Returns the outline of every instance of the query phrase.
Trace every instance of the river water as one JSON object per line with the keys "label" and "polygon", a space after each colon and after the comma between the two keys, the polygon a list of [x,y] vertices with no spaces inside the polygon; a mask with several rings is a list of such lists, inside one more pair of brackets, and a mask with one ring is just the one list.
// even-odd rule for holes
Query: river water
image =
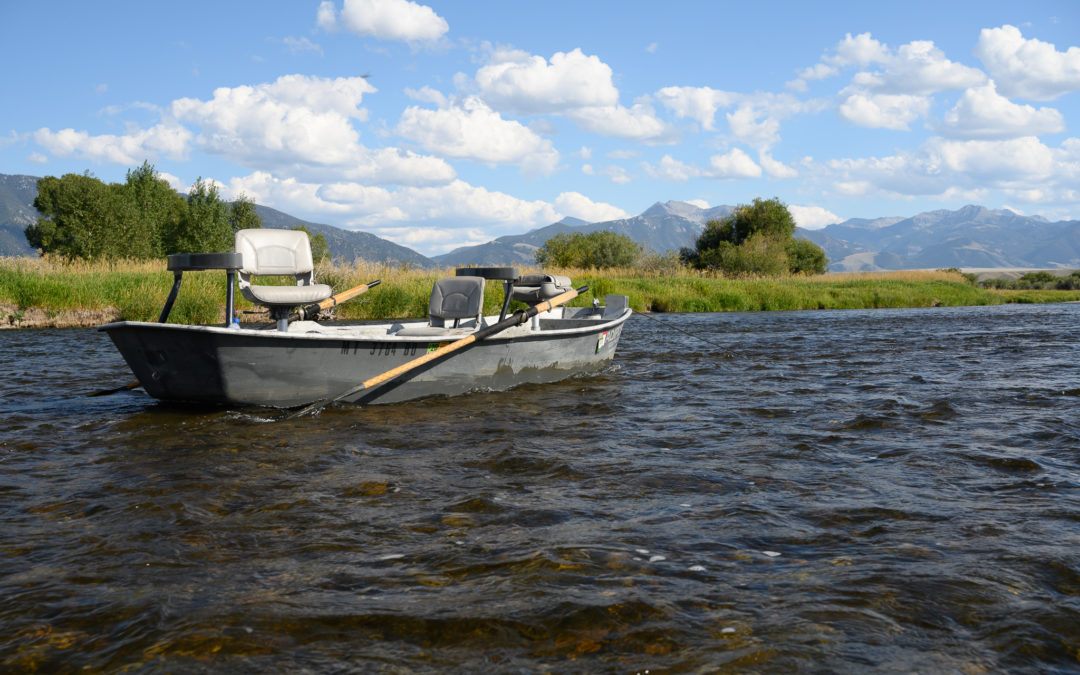
{"label": "river water", "polygon": [[89,330],[2,331],[0,346],[0,670],[178,672],[711,672],[715,671],[926,672],[1076,671],[1080,666],[1080,364],[1080,304],[963,308],[633,316],[624,330],[617,359],[606,372],[557,384],[376,407],[328,409],[317,416],[279,422],[263,411],[223,411],[159,404],[138,390],[89,399],[80,393],[127,382],[131,376],[104,334]]}

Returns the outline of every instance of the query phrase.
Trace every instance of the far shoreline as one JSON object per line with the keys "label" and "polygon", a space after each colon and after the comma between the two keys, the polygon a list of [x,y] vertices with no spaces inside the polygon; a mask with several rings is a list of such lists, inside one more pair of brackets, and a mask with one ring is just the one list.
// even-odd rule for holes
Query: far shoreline
{"label": "far shoreline", "polygon": [[[677,266],[601,269],[548,269],[543,271],[570,277],[575,287],[586,285],[590,290],[570,304],[580,306],[604,301],[607,295],[627,295],[630,307],[637,312],[666,313],[939,307],[1080,301],[1080,290],[988,288],[976,283],[975,274],[955,269],[878,272],[843,272],[812,276],[752,277],[730,278]],[[175,278],[162,261],[76,261],[0,258],[0,329],[85,328],[120,320],[156,321]],[[316,267],[317,279],[340,291],[380,280],[382,284],[334,309],[334,319],[345,321],[375,321],[426,318],[432,285],[437,278],[455,275],[455,269],[415,269],[358,261],[351,264],[327,263]],[[216,270],[186,273],[169,321],[173,323],[210,325],[224,322],[225,275]],[[484,314],[498,314],[502,305],[502,287],[490,281],[484,296]],[[243,324],[266,323],[266,315],[249,313],[256,308],[237,297],[237,311]],[[519,265],[522,274],[541,270]],[[1001,270],[997,273],[1023,274],[1021,270]]]}
{"label": "far shoreline", "polygon": [[[20,309],[9,303],[0,303],[0,330],[35,330],[92,328],[109,323],[124,320],[118,308],[49,310],[35,307]],[[995,306],[985,303],[972,304],[900,305],[853,307],[829,307],[766,309],[733,309],[673,311],[634,310],[640,314],[660,315],[668,314],[749,312],[772,311],[836,311],[874,309],[921,309],[947,306],[954,307]],[[1010,300],[1000,304],[1080,304],[1080,298],[1070,299]],[[266,324],[265,318],[255,318],[240,316],[241,325]],[[423,316],[397,317],[406,320],[421,320]],[[335,318],[334,321],[355,321],[355,318]],[[224,323],[223,316],[216,323]]]}

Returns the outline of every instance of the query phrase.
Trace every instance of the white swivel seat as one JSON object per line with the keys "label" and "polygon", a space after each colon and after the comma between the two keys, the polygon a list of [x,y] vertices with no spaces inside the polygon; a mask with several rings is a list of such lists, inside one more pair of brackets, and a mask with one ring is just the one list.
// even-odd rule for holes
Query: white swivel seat
{"label": "white swivel seat", "polygon": [[[294,308],[310,303],[318,303],[332,296],[332,289],[329,285],[315,283],[313,271],[314,266],[308,235],[302,231],[267,229],[240,229],[235,236],[235,250],[242,254],[243,266],[239,271],[239,287],[242,295],[252,303],[269,308],[271,317],[277,321],[279,331],[286,331],[288,327],[288,317]],[[287,286],[255,285],[253,279],[260,276],[291,276],[295,278],[295,285]]]}

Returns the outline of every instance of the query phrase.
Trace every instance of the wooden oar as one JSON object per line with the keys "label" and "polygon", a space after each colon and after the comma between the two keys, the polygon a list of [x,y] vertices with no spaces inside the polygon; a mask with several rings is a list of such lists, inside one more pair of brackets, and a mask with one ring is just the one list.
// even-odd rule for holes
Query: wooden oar
{"label": "wooden oar", "polygon": [[373,281],[353,288],[334,295],[326,300],[303,307],[294,312],[289,315],[288,320],[290,322],[311,317],[317,317],[319,312],[336,306],[379,285],[382,280],[375,280]]}
{"label": "wooden oar", "polygon": [[524,310],[520,310],[503,320],[472,333],[465,337],[365,381],[331,399],[316,402],[285,416],[286,420],[321,410],[327,406],[367,389],[371,389],[403,375],[425,364],[485,339],[504,330],[523,323],[540,313],[548,311],[557,306],[567,303],[588,290],[588,285],[565,292],[555,297]]}
{"label": "wooden oar", "polygon": [[[291,314],[288,318],[289,322],[310,316],[317,316],[320,311],[333,307],[361,294],[380,284],[382,280],[375,280],[366,284],[360,285],[337,294],[323,301],[306,306]],[[90,392],[85,396],[94,397],[107,395],[133,389],[141,386],[141,382],[135,381],[118,387]]]}

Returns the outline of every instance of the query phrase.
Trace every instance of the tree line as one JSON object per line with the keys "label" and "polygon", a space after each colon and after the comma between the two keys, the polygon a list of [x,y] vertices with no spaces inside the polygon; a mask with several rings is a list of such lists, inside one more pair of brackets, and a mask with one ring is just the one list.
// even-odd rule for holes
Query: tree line
{"label": "tree line", "polygon": [[[708,222],[692,248],[683,248],[679,253],[678,262],[693,268],[712,271],[731,276],[757,275],[762,276],[776,276],[784,274],[824,274],[828,262],[823,250],[811,241],[794,237],[796,223],[786,205],[777,198],[765,200],[756,197],[750,205],[739,205],[725,218]],[[537,264],[564,267],[591,268],[630,267],[639,266],[649,256],[640,245],[627,236],[608,231],[596,231],[588,233],[561,233],[547,240],[534,254]],[[671,267],[671,261],[661,261],[661,267]],[[657,267],[654,259],[646,266]]]}
{"label": "tree line", "polygon": [[174,253],[221,252],[233,250],[235,232],[241,229],[262,227],[253,200],[242,195],[231,203],[222,200],[215,184],[199,178],[186,197],[174,191],[147,161],[141,167],[127,171],[125,182],[107,184],[87,172],[40,179],[34,205],[42,217],[26,228],[27,242],[44,254],[56,254],[67,258],[94,259],[126,258],[151,259]]}
{"label": "tree line", "polygon": [[[174,191],[147,161],[126,173],[126,182],[107,184],[87,172],[40,179],[34,205],[42,217],[25,229],[29,244],[43,253],[90,260],[117,258],[152,259],[175,253],[218,252],[233,251],[236,230],[262,227],[253,201],[242,195],[231,203],[223,201],[214,183],[198,179],[186,197]],[[555,235],[534,253],[539,265],[573,268],[635,267],[669,269],[683,265],[734,276],[751,275],[773,276],[788,273],[822,274],[828,262],[822,249],[810,241],[794,238],[795,222],[786,206],[778,199],[755,199],[751,205],[740,205],[724,219],[707,222],[693,249],[683,248],[677,256],[649,253],[627,236],[608,231]],[[330,257],[325,237],[298,226],[309,235],[316,263]]]}

